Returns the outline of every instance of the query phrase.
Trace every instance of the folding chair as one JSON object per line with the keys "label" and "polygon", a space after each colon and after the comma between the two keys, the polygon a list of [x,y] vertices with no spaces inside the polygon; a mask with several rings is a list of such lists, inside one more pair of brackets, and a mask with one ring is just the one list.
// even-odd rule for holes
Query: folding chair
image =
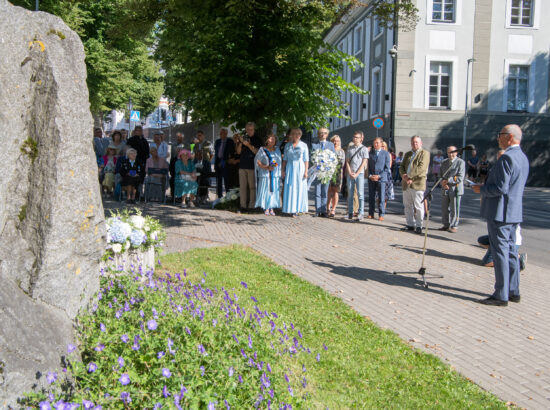
{"label": "folding chair", "polygon": [[151,198],[151,193],[155,193],[155,190],[160,190],[161,197],[161,201],[166,204],[166,191],[169,185],[168,169],[164,168],[149,168],[148,173],[145,179],[144,184],[144,202],[147,203]]}

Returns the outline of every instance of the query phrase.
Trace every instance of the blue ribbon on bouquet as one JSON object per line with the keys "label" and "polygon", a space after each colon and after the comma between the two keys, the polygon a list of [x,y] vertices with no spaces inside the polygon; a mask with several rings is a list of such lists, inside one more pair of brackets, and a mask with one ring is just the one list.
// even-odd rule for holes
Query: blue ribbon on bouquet
{"label": "blue ribbon on bouquet", "polygon": [[[274,190],[275,178],[274,173],[273,171],[269,171],[270,179],[270,192],[272,193]],[[264,151],[266,154],[268,158],[269,164],[270,167],[273,163],[272,157],[269,151],[270,150],[264,149]]]}

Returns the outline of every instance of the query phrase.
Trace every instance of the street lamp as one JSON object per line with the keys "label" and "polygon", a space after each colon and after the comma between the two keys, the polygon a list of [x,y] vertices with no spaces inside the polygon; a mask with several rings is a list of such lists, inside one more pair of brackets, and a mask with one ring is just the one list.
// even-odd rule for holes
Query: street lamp
{"label": "street lamp", "polygon": [[392,48],[388,52],[388,53],[392,59],[392,90],[391,113],[391,120],[390,137],[388,143],[388,147],[391,148],[392,146],[392,139],[395,145],[395,118],[396,96],[395,97],[396,89],[396,81],[397,61],[398,51],[397,46],[395,43]]}
{"label": "street lamp", "polygon": [[471,58],[467,60],[467,72],[466,74],[467,76],[465,96],[465,110],[464,114],[463,133],[462,146],[465,147],[466,145],[466,138],[468,122],[468,98],[469,84],[469,80],[470,64],[473,64],[476,60],[473,58]]}
{"label": "street lamp", "polygon": [[39,11],[39,0],[36,0],[35,3],[35,11]]}

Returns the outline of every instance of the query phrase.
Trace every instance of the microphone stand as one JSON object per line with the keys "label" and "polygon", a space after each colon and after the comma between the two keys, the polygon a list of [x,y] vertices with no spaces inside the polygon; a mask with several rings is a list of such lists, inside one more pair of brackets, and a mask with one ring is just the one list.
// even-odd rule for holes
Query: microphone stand
{"label": "microphone stand", "polygon": [[[426,275],[425,258],[427,246],[428,233],[428,229],[430,218],[430,208],[431,204],[432,194],[436,187],[440,185],[442,180],[446,179],[446,178],[452,168],[450,166],[446,171],[436,182],[429,191],[424,194],[423,198],[422,203],[427,200],[428,202],[427,210],[426,217],[427,215],[426,223],[424,229],[424,240],[422,254],[422,260],[420,269],[416,272],[398,272],[394,271],[393,274],[413,274],[418,273],[422,278],[424,288],[428,288],[429,286],[426,280]],[[432,274],[431,278],[442,278],[445,276],[439,275],[433,276]],[[461,153],[464,150],[460,150]]]}

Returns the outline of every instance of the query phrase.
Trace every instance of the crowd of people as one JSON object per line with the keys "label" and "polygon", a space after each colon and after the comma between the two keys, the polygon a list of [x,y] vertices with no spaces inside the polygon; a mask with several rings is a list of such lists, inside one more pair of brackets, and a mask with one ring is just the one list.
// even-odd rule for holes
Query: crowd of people
{"label": "crowd of people", "polygon": [[[220,199],[224,193],[239,188],[240,211],[250,211],[261,208],[266,215],[274,216],[276,208],[293,217],[308,213],[308,193],[310,186],[314,186],[314,217],[335,217],[340,194],[347,199],[347,219],[361,221],[364,217],[364,185],[366,176],[368,184],[368,218],[384,220],[387,201],[393,199],[393,183],[401,182],[406,223],[403,230],[422,233],[427,199],[427,182],[430,164],[433,175],[441,189],[442,231],[457,232],[465,181],[469,181],[474,191],[482,195],[481,215],[487,221],[488,235],[480,238],[479,243],[489,249],[482,263],[495,268],[495,291],[490,297],[480,301],[485,304],[501,306],[520,301],[519,287],[520,256],[517,249],[521,243],[522,197],[529,170],[529,162],[520,147],[522,132],[518,125],[507,125],[498,133],[499,156],[492,170],[485,154],[480,159],[474,150],[466,162],[460,156],[461,150],[454,146],[446,147],[447,159],[440,150],[430,162],[430,153],[422,147],[422,139],[416,135],[410,139],[411,150],[395,155],[381,138],[375,138],[371,147],[364,146],[364,134],[357,130],[345,150],[338,135],[328,139],[329,129],[318,129],[317,140],[312,146],[312,162],[309,147],[301,140],[302,129],[290,128],[280,146],[276,136],[270,133],[263,142],[256,134],[255,124],[251,122],[246,125],[244,133],[228,138],[228,130],[223,128],[214,144],[206,140],[201,129],[188,147],[182,133],[178,133],[171,150],[160,132],[154,134],[152,144],[144,138],[142,126],[136,126],[129,140],[125,131],[114,131],[110,138],[105,138],[100,128],[94,129],[94,145],[102,189],[115,194],[124,188],[128,203],[135,203],[137,194],[144,183],[153,182],[160,188],[159,196],[163,196],[169,186],[172,197],[187,208],[207,201],[210,178],[216,177],[216,194]],[[327,168],[323,162],[331,162],[330,179],[315,177],[318,170]]]}

